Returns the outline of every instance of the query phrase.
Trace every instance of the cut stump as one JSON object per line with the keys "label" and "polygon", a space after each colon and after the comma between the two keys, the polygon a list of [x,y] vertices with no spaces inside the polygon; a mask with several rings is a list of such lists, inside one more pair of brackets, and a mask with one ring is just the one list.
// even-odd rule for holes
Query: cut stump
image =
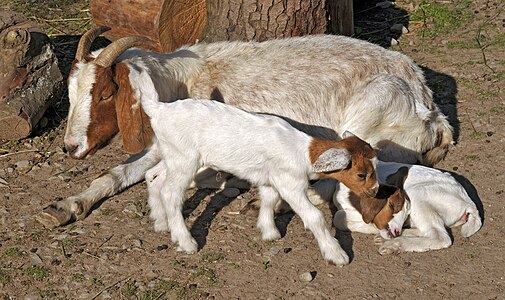
{"label": "cut stump", "polygon": [[10,11],[0,11],[0,79],[0,128],[0,139],[7,140],[24,138],[28,136],[51,103],[62,94],[63,78],[58,67],[57,59],[53,52],[49,39],[44,33],[40,31],[34,23],[30,22],[20,14]]}
{"label": "cut stump", "polygon": [[310,1],[288,0],[282,1],[260,0],[240,0],[236,1],[218,0],[130,0],[127,5],[122,0],[91,0],[91,12],[96,25],[111,26],[112,30],[104,34],[112,40],[127,36],[138,35],[147,37],[155,43],[156,47],[152,49],[158,52],[167,52],[172,51],[186,44],[192,44],[198,41],[210,42],[222,40],[252,40],[261,41],[274,38],[326,33],[352,35],[353,31],[353,0],[316,0]]}

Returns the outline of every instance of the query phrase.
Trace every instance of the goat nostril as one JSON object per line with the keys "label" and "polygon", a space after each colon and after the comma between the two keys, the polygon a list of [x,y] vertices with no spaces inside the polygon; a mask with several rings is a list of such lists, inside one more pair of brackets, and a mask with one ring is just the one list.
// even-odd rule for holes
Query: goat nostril
{"label": "goat nostril", "polygon": [[399,236],[400,233],[398,228],[397,227],[394,231],[395,236]]}
{"label": "goat nostril", "polygon": [[74,145],[66,144],[65,146],[66,152],[70,154],[70,155],[72,154],[78,149],[79,145]]}

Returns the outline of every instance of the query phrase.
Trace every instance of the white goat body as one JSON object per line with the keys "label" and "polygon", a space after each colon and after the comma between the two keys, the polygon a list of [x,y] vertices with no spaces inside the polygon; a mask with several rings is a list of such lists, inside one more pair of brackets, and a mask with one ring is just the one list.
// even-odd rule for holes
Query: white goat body
{"label": "white goat body", "polygon": [[[445,248],[449,247],[453,243],[446,228],[461,226],[461,235],[468,238],[481,228],[482,222],[476,206],[463,187],[450,173],[439,170],[418,165],[412,165],[390,162],[379,161],[377,171],[380,183],[386,183],[386,178],[402,167],[408,167],[408,173],[403,187],[410,199],[410,206],[405,206],[404,212],[395,216],[390,222],[390,226],[400,230],[406,222],[409,228],[403,230],[402,235],[390,239],[382,232],[381,236],[386,239],[380,239],[381,245],[379,251],[382,254],[396,253],[401,251],[420,252]],[[341,184],[334,196],[334,204],[341,209],[334,215],[334,224],[338,229],[373,234],[381,233],[373,224],[366,224],[357,210],[348,202],[349,190]]]}
{"label": "white goat body", "polygon": [[[301,218],[306,228],[312,231],[326,260],[338,265],[347,264],[349,260],[347,255],[325,226],[323,214],[307,199],[308,180],[319,178],[322,171],[327,176],[348,168],[352,158],[353,165],[362,163],[355,159],[351,149],[331,147],[320,151],[317,157],[313,156],[313,147],[322,148],[314,138],[296,129],[284,120],[278,117],[247,112],[238,108],[215,101],[190,99],[168,103],[158,102],[158,96],[149,76],[144,72],[139,77],[138,87],[142,87],[141,95],[143,108],[150,118],[152,128],[157,138],[156,145],[163,161],[147,172],[149,196],[148,202],[151,208],[156,231],[165,231],[170,229],[173,241],[178,243],[180,250],[190,253],[197,251],[197,244],[185,226],[181,211],[184,192],[194,179],[198,170],[203,167],[208,167],[229,172],[248,181],[259,188],[261,203],[257,226],[261,231],[264,240],[278,239],[281,235],[275,226],[273,213],[275,205],[281,196]],[[364,153],[359,154],[369,163],[371,171],[368,177],[373,179],[371,188],[375,193],[378,186],[373,169],[377,160],[372,148],[368,146],[371,157]]]}

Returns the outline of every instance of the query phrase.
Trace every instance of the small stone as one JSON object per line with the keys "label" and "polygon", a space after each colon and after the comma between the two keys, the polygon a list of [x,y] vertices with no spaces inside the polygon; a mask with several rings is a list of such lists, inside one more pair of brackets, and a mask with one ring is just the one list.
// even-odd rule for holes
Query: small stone
{"label": "small stone", "polygon": [[156,280],[151,280],[147,285],[148,288],[152,289],[156,286],[157,282]]}
{"label": "small stone", "polygon": [[383,2],[376,3],[376,7],[378,7],[383,9],[388,8],[392,6],[392,2],[388,1],[381,1]]}
{"label": "small stone", "polygon": [[29,256],[31,256],[31,263],[34,265],[42,265],[43,263],[42,258],[41,260],[40,256],[35,253],[33,253]]}
{"label": "small stone", "polygon": [[34,294],[28,294],[30,295],[26,295],[24,298],[24,300],[35,300],[39,299],[39,296]]}
{"label": "small stone", "polygon": [[399,42],[395,38],[391,38],[390,45],[391,43],[391,47],[392,46],[398,45]]}
{"label": "small stone", "polygon": [[15,168],[18,169],[26,169],[30,167],[31,163],[29,160],[21,160],[23,161],[19,161],[15,163]]}
{"label": "small stone", "polygon": [[73,233],[82,234],[87,232],[87,230],[83,228],[77,228],[71,231],[71,233]]}
{"label": "small stone", "polygon": [[63,233],[58,235],[53,236],[53,239],[61,241],[62,240],[66,239],[69,235],[67,233]]}
{"label": "small stone", "polygon": [[263,256],[268,257],[272,257],[276,255],[281,251],[282,247],[278,246],[275,246],[273,247],[267,251],[263,253]]}
{"label": "small stone", "polygon": [[94,296],[90,293],[88,292],[85,292],[81,293],[78,297],[78,299],[89,299]]}
{"label": "small stone", "polygon": [[240,194],[240,190],[236,188],[227,188],[223,190],[222,194],[226,197],[230,198],[234,198],[238,196]]}
{"label": "small stone", "polygon": [[168,249],[168,245],[164,244],[157,246],[157,250],[160,251]]}
{"label": "small stone", "polygon": [[65,182],[69,182],[71,179],[72,178],[68,175],[64,174],[59,174],[57,177],[61,180]]}
{"label": "small stone", "polygon": [[409,46],[415,46],[415,42],[413,41],[409,41]]}
{"label": "small stone", "polygon": [[308,272],[302,273],[299,277],[302,282],[311,282],[314,278],[315,273],[314,271],[312,272]]}
{"label": "small stone", "polygon": [[10,173],[14,172],[14,169],[10,167],[9,167],[6,169],[8,173]]}
{"label": "small stone", "polygon": [[142,246],[142,241],[139,239],[135,239],[134,238],[133,243],[136,247],[141,248]]}
{"label": "small stone", "polygon": [[42,203],[42,199],[38,197],[31,197],[30,200],[30,205],[35,206],[37,206],[41,204]]}

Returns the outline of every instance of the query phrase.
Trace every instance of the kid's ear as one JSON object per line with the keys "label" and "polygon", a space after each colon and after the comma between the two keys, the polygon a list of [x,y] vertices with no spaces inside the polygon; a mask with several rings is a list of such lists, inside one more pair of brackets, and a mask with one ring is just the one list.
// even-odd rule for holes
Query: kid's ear
{"label": "kid's ear", "polygon": [[322,153],[318,158],[314,164],[313,167],[314,172],[318,173],[325,172],[332,172],[342,170],[346,168],[351,161],[351,155],[347,149],[335,148],[330,148]]}
{"label": "kid's ear", "polygon": [[403,189],[403,187],[404,183],[407,178],[409,169],[406,166],[399,168],[395,173],[388,176],[386,180],[386,183],[390,185],[394,186],[398,188]]}

